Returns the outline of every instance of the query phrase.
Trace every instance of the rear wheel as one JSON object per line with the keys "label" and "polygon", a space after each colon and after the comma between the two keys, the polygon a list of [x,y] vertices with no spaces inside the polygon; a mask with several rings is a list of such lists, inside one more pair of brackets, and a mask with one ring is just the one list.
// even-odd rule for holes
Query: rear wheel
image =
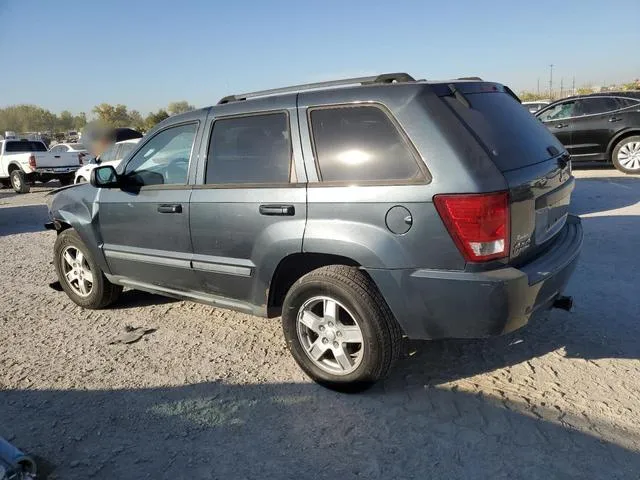
{"label": "rear wheel", "polygon": [[63,176],[58,178],[59,183],[63,186],[71,185],[73,183],[74,179],[74,177],[69,175],[65,176]]}
{"label": "rear wheel", "polygon": [[334,265],[312,271],[297,281],[288,292],[283,305],[282,321],[285,339],[294,358],[307,375],[317,382],[331,389],[342,391],[362,391],[386,376],[400,352],[401,331],[389,308],[372,280],[358,269],[340,265]]}
{"label": "rear wheel", "polygon": [[615,167],[621,172],[629,174],[640,174],[640,136],[632,136],[624,139],[616,145],[612,153],[612,161]]}
{"label": "rear wheel", "polygon": [[10,172],[10,178],[11,184],[15,192],[20,194],[25,193],[29,193],[30,189],[30,184],[29,184],[23,171],[17,168]]}
{"label": "rear wheel", "polygon": [[89,251],[75,230],[67,229],[58,235],[54,247],[54,263],[60,284],[71,300],[78,305],[85,308],[96,309],[103,308],[113,303],[122,291],[122,287],[109,282],[91,255]]}

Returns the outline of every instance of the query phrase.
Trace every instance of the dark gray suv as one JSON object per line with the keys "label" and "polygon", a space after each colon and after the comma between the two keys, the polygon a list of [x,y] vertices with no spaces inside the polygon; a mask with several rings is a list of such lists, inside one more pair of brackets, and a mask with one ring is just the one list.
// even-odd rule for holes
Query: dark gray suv
{"label": "dark gray suv", "polygon": [[117,169],[107,166],[94,169],[90,183],[59,190],[50,200],[51,225],[58,232],[53,260],[63,289],[76,304],[88,308],[103,308],[115,301],[124,286],[266,317],[282,316],[285,340],[299,365],[314,380],[335,389],[362,389],[385,376],[401,350],[402,338],[424,339],[484,337],[512,331],[555,305],[569,307],[569,299],[561,295],[576,264],[582,241],[581,221],[567,212],[574,183],[567,151],[544,126],[526,111],[508,87],[474,78],[440,82],[416,81],[407,74],[389,74],[224,97],[216,106],[171,117],[149,132]]}

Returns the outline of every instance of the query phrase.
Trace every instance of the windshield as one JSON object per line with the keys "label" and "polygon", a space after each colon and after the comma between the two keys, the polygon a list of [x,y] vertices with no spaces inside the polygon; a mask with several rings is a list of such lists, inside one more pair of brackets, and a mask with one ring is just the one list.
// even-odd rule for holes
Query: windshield
{"label": "windshield", "polygon": [[463,101],[454,96],[446,96],[445,100],[479,138],[490,152],[496,166],[502,171],[512,170],[544,161],[552,157],[547,147],[553,146],[558,153],[564,151],[562,144],[549,132],[547,128],[511,96],[503,92],[473,92],[464,94]]}
{"label": "windshield", "polygon": [[40,152],[46,152],[47,150],[46,146],[42,142],[34,141],[10,141],[6,143],[5,152],[10,153]]}

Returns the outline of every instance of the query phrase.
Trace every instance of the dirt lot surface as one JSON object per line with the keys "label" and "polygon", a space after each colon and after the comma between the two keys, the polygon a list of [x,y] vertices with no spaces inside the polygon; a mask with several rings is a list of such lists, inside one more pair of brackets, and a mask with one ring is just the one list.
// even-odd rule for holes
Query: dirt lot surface
{"label": "dirt lot surface", "polygon": [[[313,384],[300,372],[284,346],[279,321],[264,319],[128,290],[113,310],[84,311],[47,285],[56,278],[50,260],[55,233],[41,230],[46,218],[43,187],[23,196],[0,190],[0,435],[48,462],[49,479],[161,479],[274,479],[527,478],[640,478],[640,179],[601,169],[579,171],[573,209],[584,218],[585,242],[581,262],[567,292],[576,298],[573,313],[559,311],[507,337],[479,341],[443,341],[415,344],[418,353],[402,361],[387,381],[360,395],[339,395]],[[128,326],[158,328],[131,346],[108,344]]]}

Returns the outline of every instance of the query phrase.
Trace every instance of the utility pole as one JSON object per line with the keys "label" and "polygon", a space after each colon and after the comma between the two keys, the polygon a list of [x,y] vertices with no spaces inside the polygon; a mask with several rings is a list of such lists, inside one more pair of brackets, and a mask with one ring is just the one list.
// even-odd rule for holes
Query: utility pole
{"label": "utility pole", "polygon": [[575,95],[576,94],[575,85],[575,76],[573,76],[572,87],[572,95]]}
{"label": "utility pole", "polygon": [[549,64],[550,68],[549,87],[549,97],[551,101],[553,98],[553,70],[554,64]]}
{"label": "utility pole", "polygon": [[560,89],[560,98],[564,97],[563,96],[563,79],[561,76]]}
{"label": "utility pole", "polygon": [[540,95],[540,79],[538,76],[537,83],[537,94],[539,98]]}

